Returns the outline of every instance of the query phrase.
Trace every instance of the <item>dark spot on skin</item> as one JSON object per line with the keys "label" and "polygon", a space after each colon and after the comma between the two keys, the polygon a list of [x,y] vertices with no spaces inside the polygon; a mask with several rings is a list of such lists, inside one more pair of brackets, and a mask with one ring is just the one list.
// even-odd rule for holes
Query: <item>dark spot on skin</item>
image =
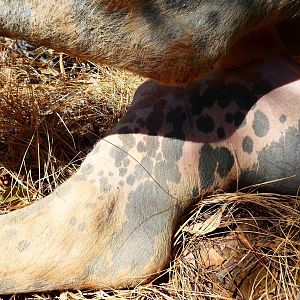
{"label": "dark spot on skin", "polygon": [[68,223],[69,223],[70,226],[75,226],[77,223],[77,219],[75,217],[71,217]]}
{"label": "dark spot on skin", "polygon": [[227,85],[223,92],[222,98],[229,99],[230,103],[232,101],[238,105],[239,109],[243,110],[248,111],[255,105],[257,100],[257,96],[247,87],[237,83],[233,83]]}
{"label": "dark spot on skin", "polygon": [[23,240],[19,242],[17,248],[17,249],[19,252],[23,252],[28,249],[29,245],[30,247],[30,242],[26,241],[27,240]]}
{"label": "dark spot on skin", "polygon": [[134,147],[135,145],[135,139],[132,133],[134,132],[130,130],[129,129],[126,133],[118,131],[120,140],[121,140],[123,145],[122,146],[121,148],[126,151],[128,151]]}
{"label": "dark spot on skin", "polygon": [[195,96],[199,94],[198,90],[192,91],[190,98],[189,96],[189,100],[192,106],[191,111],[193,115],[199,116],[205,108],[209,108],[213,106],[215,102],[218,97],[218,91],[217,93],[218,86],[216,89],[212,89],[208,87],[204,93],[200,96]]}
{"label": "dark spot on skin", "polygon": [[[149,25],[149,26],[153,27],[153,29],[163,23],[163,17],[160,11],[159,6],[153,4],[153,3],[144,1],[144,4],[141,13],[142,16]],[[155,32],[155,30],[153,33],[154,36]],[[155,38],[155,36],[152,37]]]}
{"label": "dark spot on skin", "polygon": [[[137,186],[134,190],[129,193],[125,211],[127,223],[125,223],[121,233],[113,235],[110,239],[109,244],[115,258],[113,262],[112,268],[118,270],[119,266],[129,270],[130,273],[136,273],[144,269],[146,263],[151,257],[152,261],[151,264],[160,263],[162,258],[153,254],[157,251],[161,235],[166,232],[171,234],[164,235],[163,241],[164,245],[168,252],[171,245],[172,230],[173,226],[172,220],[174,216],[175,205],[172,197],[167,194],[153,181],[149,180]],[[129,251],[120,251],[120,247],[123,247],[123,242],[124,238],[130,246]]]}
{"label": "dark spot on skin", "polygon": [[222,109],[228,107],[231,102],[235,100],[233,99],[231,99],[227,93],[228,93],[226,86],[224,85],[219,91],[219,93],[217,95],[218,98],[213,100],[216,101]]}
{"label": "dark spot on skin", "polygon": [[85,231],[87,227],[86,223],[82,223],[78,225],[78,230],[81,232]]}
{"label": "dark spot on skin", "polygon": [[133,185],[135,181],[135,177],[133,175],[129,175],[126,180],[127,184],[132,185]]}
{"label": "dark spot on skin", "polygon": [[219,127],[217,131],[218,138],[220,139],[224,139],[225,137],[225,131],[223,127]]}
{"label": "dark spot on skin", "polygon": [[122,161],[120,160],[116,160],[115,162],[115,166],[118,168],[120,168],[122,165]]}
{"label": "dark spot on skin", "polygon": [[270,126],[268,117],[262,112],[259,110],[257,110],[254,115],[254,120],[252,126],[252,127],[257,137],[264,137],[269,132]]}
{"label": "dark spot on skin", "polygon": [[82,174],[86,175],[90,175],[93,171],[94,170],[94,166],[92,164],[88,163],[87,164],[83,164],[81,168],[81,170]]}
{"label": "dark spot on skin", "polygon": [[147,148],[146,150],[146,145],[141,141],[139,141],[137,145],[137,150],[139,153],[144,152],[146,152]]}
{"label": "dark spot on skin", "polygon": [[185,120],[186,122],[187,117],[186,113],[182,111],[181,107],[177,107],[169,112],[166,117],[166,121],[167,123],[171,123],[173,126],[172,132],[167,136],[172,137],[179,139],[185,140],[185,136],[183,128],[184,126]]}
{"label": "dark spot on skin", "polygon": [[168,161],[175,163],[177,163],[182,156],[183,150],[184,141],[170,138],[165,138],[162,140],[161,149],[161,150],[165,160]]}
{"label": "dark spot on skin", "polygon": [[101,190],[105,193],[110,192],[112,188],[112,187],[109,183],[107,177],[103,177],[99,179],[99,186]]}
{"label": "dark spot on skin", "polygon": [[99,196],[98,195],[97,200],[101,201],[105,198],[103,196]]}
{"label": "dark spot on skin", "polygon": [[158,149],[159,149],[159,142],[158,137],[154,136],[149,136],[145,137],[146,146],[147,156],[154,158]]}
{"label": "dark spot on skin", "polygon": [[[257,96],[247,87],[238,83],[233,83],[227,84],[221,83],[209,82],[209,85],[203,94],[198,97],[191,97],[190,101],[192,105],[191,112],[192,110],[193,115],[200,115],[205,108],[211,108],[216,102],[222,108],[228,107],[230,103],[236,103],[241,111],[242,110],[249,111],[255,104],[257,100]],[[196,91],[192,93],[198,93]]]}
{"label": "dark spot on skin", "polygon": [[122,187],[124,186],[124,182],[123,181],[119,181],[119,186]]}
{"label": "dark spot on skin", "polygon": [[201,131],[205,133],[209,133],[213,131],[214,129],[214,122],[212,118],[208,116],[200,116],[197,121],[197,128]]}
{"label": "dark spot on skin", "polygon": [[148,157],[144,157],[141,161],[141,164],[145,170],[146,169],[151,175],[153,168],[153,164],[152,160]]}
{"label": "dark spot on skin", "polygon": [[225,122],[230,123],[234,122],[233,121],[233,114],[231,113],[226,113],[225,118]]}
{"label": "dark spot on skin", "polygon": [[244,122],[245,120],[245,114],[240,111],[238,111],[234,113],[233,116],[234,125],[237,127],[239,127],[243,124],[244,127],[246,123]]}
{"label": "dark spot on skin", "polygon": [[234,164],[234,158],[228,148],[224,147],[218,147],[214,149],[211,145],[205,144],[201,147],[200,154],[199,165],[198,167],[201,185],[201,188],[210,188],[214,187],[215,179],[215,173],[217,172],[222,179],[226,179],[225,178],[231,170]]}
{"label": "dark spot on skin", "polygon": [[280,118],[279,119],[281,123],[285,123],[287,120],[287,116],[285,114],[281,114]]}
{"label": "dark spot on skin", "polygon": [[130,160],[129,159],[125,159],[123,162],[123,165],[124,167],[128,167],[130,163]]}
{"label": "dark spot on skin", "polygon": [[300,123],[298,128],[290,127],[280,138],[278,142],[272,142],[258,153],[257,163],[253,164],[252,169],[243,169],[239,181],[239,186],[247,186],[260,183],[268,182],[280,179],[287,178],[283,180],[262,185],[258,190],[262,190],[268,192],[286,194],[296,194],[299,192],[300,184]]}
{"label": "dark spot on skin", "polygon": [[161,129],[163,122],[165,118],[164,110],[166,103],[166,101],[162,101],[164,100],[157,102],[153,105],[153,111],[149,114],[145,120],[145,126],[148,130],[149,131],[149,135],[157,135],[159,130]]}
{"label": "dark spot on skin", "polygon": [[118,168],[122,166],[123,161],[127,158],[128,154],[120,149],[116,147],[113,147],[110,152],[110,156],[114,159],[115,162],[115,166]]}
{"label": "dark spot on skin", "polygon": [[160,185],[166,190],[167,190],[167,182],[170,182],[179,183],[181,178],[181,173],[180,173],[178,165],[171,162],[166,161],[162,161],[155,164],[154,172],[154,176]]}
{"label": "dark spot on skin", "polygon": [[253,140],[248,136],[247,136],[243,139],[242,143],[242,147],[243,151],[249,154],[251,154],[253,150]]}
{"label": "dark spot on skin", "polygon": [[207,21],[206,21],[208,26],[212,28],[214,28],[218,26],[220,22],[220,15],[219,11],[212,11],[208,13],[207,17]]}
{"label": "dark spot on skin", "polygon": [[161,149],[164,159],[164,160],[156,163],[154,169],[154,176],[158,181],[160,185],[167,189],[167,182],[171,182],[180,183],[181,176],[178,165],[178,162],[182,156],[183,150],[184,141],[179,139],[163,138],[161,145]]}
{"label": "dark spot on skin", "polygon": [[[146,172],[147,169],[142,166],[138,164],[139,165],[136,165],[134,170],[133,175],[137,181],[138,181],[144,178],[148,175],[148,172]],[[151,169],[152,171],[153,164],[151,164]]]}
{"label": "dark spot on skin", "polygon": [[113,173],[111,172],[108,173],[109,176],[113,176]]}
{"label": "dark spot on skin", "polygon": [[124,176],[125,176],[127,172],[127,168],[120,168],[119,171],[119,176],[123,177]]}

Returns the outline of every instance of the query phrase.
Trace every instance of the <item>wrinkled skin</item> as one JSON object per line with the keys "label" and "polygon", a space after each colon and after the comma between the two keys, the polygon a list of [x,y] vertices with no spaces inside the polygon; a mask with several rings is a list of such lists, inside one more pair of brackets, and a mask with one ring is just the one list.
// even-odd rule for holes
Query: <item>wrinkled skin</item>
{"label": "wrinkled skin", "polygon": [[[219,59],[225,55],[230,47],[245,34],[267,25],[277,23],[279,35],[283,37],[283,42],[290,48],[295,41],[299,44],[299,32],[294,24],[288,24],[292,18],[299,25],[297,17],[300,17],[300,2],[296,0],[213,0],[207,1],[191,0],[40,0],[0,0],[0,35],[22,39],[50,47],[69,54],[101,63],[117,66],[164,83],[173,84],[180,84],[191,82],[206,73]],[[300,49],[292,47],[291,52],[296,56],[300,53]]]}
{"label": "wrinkled skin", "polygon": [[252,33],[229,49],[232,44],[245,34],[266,24],[282,20],[298,13],[298,1],[233,1],[229,10],[227,1],[171,1],[175,6],[167,7],[167,1],[44,1],[23,0],[17,1],[0,1],[0,27],[3,35],[23,38],[53,47],[81,57],[117,65],[164,82],[177,84],[190,81],[215,66],[206,76],[187,87],[167,87],[152,81],[144,83],[137,91],[131,108],[108,136],[97,143],[78,171],[49,196],[30,206],[0,217],[0,294],[74,288],[117,288],[131,286],[148,281],[168,263],[172,237],[178,220],[191,203],[195,202],[198,196],[220,189],[225,190],[260,184],[259,190],[296,194],[299,188],[300,176],[300,116],[299,112],[300,68],[286,53],[297,56],[297,48],[287,37],[283,40],[281,33],[287,28],[294,30],[286,22],[276,25],[277,35],[270,28]]}

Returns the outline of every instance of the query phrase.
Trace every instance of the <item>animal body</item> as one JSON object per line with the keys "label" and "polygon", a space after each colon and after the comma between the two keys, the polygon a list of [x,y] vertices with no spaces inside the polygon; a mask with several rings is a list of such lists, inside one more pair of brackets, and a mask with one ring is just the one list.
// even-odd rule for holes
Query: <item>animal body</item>
{"label": "animal body", "polygon": [[280,53],[261,61],[254,62],[232,72],[218,67],[201,80],[188,87],[166,87],[154,82],[147,82],[138,89],[131,108],[106,138],[98,142],[94,149],[87,157],[78,172],[58,188],[53,194],[30,206],[0,217],[0,294],[73,288],[99,288],[132,286],[149,278],[164,267],[169,258],[172,236],[178,219],[189,205],[200,195],[218,189],[226,190],[232,185],[240,187],[282,179],[263,188],[284,193],[296,193],[299,188],[300,170],[300,119],[299,112],[300,67]]}
{"label": "animal body", "polygon": [[[181,84],[193,81],[204,74],[223,56],[227,53],[228,49],[242,37],[250,32],[271,24],[277,23],[276,28],[282,41],[296,57],[299,53],[299,26],[300,3],[296,0],[231,0],[213,0],[209,1],[191,0],[66,0],[57,1],[21,0],[16,1],[6,0],[0,0],[0,33],[5,36],[22,39],[53,48],[81,58],[124,68],[155,80],[170,84]],[[248,51],[246,57],[253,55]]]}
{"label": "animal body", "polygon": [[[144,83],[138,90],[129,111],[112,130],[109,135],[97,143],[78,171],[53,193],[35,204],[0,217],[0,294],[75,288],[115,288],[132,286],[147,280],[164,268],[169,258],[172,236],[179,218],[198,196],[220,189],[225,190],[260,184],[262,189],[293,194],[298,192],[300,179],[300,117],[299,113],[300,67],[290,59],[272,28],[268,28],[232,48],[227,56],[220,60],[208,74],[186,87],[164,86],[152,81]],[[232,1],[229,12],[227,1],[60,1],[62,2],[23,0],[17,2],[0,0],[0,28],[4,35],[23,38],[60,49],[72,54],[118,65],[165,82],[178,83],[192,80],[212,67],[234,41],[253,29],[298,13],[298,1]],[[249,59],[243,55],[236,66],[230,52],[238,53],[239,49],[251,48],[251,39],[257,41],[255,55]],[[265,36],[269,43],[264,43]]]}

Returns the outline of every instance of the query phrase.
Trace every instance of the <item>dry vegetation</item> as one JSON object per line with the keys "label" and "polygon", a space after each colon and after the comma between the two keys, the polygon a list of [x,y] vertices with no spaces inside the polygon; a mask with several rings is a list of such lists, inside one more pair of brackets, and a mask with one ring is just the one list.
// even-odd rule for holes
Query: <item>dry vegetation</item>
{"label": "dry vegetation", "polygon": [[[49,193],[60,183],[73,173],[92,146],[120,117],[125,112],[135,90],[142,80],[130,74],[105,67],[100,68],[91,63],[83,63],[67,56],[42,48],[34,49],[28,45],[3,39],[0,44],[0,150],[1,154],[0,177],[1,181],[0,200],[0,212],[4,213],[25,206]],[[152,283],[131,290],[54,292],[42,295],[17,295],[10,298],[59,299],[296,299],[300,281],[300,202],[298,198],[268,194],[221,194],[202,199],[185,218],[174,239],[173,256],[168,269]]]}

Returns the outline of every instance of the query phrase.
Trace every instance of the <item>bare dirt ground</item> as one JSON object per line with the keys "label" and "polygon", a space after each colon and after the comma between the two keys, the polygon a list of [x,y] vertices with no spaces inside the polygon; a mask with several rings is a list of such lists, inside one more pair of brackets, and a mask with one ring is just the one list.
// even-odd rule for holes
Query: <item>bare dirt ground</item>
{"label": "bare dirt ground", "polygon": [[[136,89],[143,79],[125,72],[106,67],[99,67],[89,62],[83,62],[45,48],[36,48],[25,43],[2,39],[0,43],[0,208],[1,214],[26,206],[48,194],[76,170],[87,153],[92,147],[125,112]],[[174,238],[174,246],[169,268],[159,275],[157,279],[149,284],[129,290],[95,291],[68,291],[40,294],[8,296],[4,299],[165,299],[299,299],[300,279],[300,198],[273,194],[248,194],[238,193],[218,193],[200,201],[182,221]]]}

